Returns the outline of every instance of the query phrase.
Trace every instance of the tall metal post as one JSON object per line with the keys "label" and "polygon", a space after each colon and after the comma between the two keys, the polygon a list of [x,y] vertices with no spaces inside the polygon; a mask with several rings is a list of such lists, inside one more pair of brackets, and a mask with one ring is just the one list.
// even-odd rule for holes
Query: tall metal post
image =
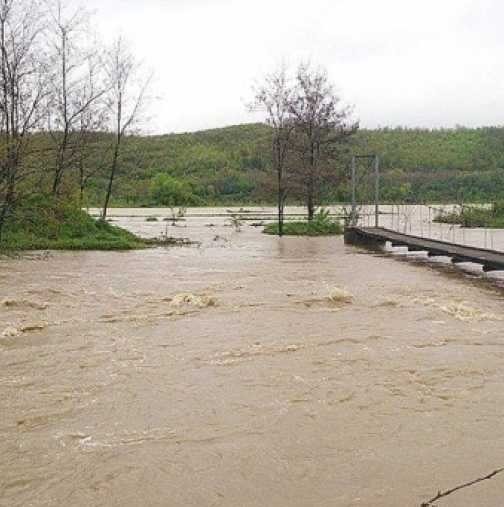
{"label": "tall metal post", "polygon": [[357,211],[356,188],[357,183],[356,180],[356,157],[353,155],[351,164],[352,180],[352,202],[351,219],[350,223],[352,227],[357,226]]}
{"label": "tall metal post", "polygon": [[379,156],[375,156],[374,164],[375,174],[375,227],[378,228],[379,226],[379,222],[380,190],[380,161]]}

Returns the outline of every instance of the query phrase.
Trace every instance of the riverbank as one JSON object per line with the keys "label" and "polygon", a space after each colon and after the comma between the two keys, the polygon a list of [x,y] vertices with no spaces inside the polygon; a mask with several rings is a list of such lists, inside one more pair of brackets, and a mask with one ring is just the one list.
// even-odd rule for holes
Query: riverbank
{"label": "riverbank", "polygon": [[128,250],[145,248],[149,245],[141,238],[123,228],[112,225],[105,221],[93,218],[73,203],[61,202],[42,202],[37,199],[17,208],[11,217],[6,221],[0,245],[0,250],[7,251],[40,250]]}

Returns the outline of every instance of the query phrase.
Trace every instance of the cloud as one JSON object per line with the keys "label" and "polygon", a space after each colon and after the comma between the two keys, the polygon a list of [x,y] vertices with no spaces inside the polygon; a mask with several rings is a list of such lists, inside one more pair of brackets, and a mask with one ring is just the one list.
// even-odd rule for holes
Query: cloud
{"label": "cloud", "polygon": [[156,131],[180,131],[214,127],[256,120],[246,110],[243,103],[250,97],[252,83],[284,60],[295,64],[305,58],[326,66],[337,87],[348,101],[354,104],[364,126],[390,125],[437,126],[500,124],[499,110],[504,104],[504,93],[500,84],[504,76],[499,64],[504,44],[504,38],[499,23],[504,14],[504,5],[495,0],[424,0],[420,3],[401,0],[311,0],[308,7],[305,0],[127,0],[90,0],[86,5],[97,10],[97,21],[106,38],[110,39],[120,31],[131,40],[137,52],[156,73],[158,90],[163,98],[156,106],[157,119],[150,127]]}

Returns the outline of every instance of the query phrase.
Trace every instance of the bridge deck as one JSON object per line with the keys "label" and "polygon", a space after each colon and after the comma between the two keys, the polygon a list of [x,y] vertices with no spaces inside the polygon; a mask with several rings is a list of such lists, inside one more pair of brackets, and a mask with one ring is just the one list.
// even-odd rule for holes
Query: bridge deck
{"label": "bridge deck", "polygon": [[444,256],[451,257],[454,263],[470,262],[482,264],[485,271],[504,270],[504,252],[467,246],[448,242],[404,234],[383,228],[360,227],[348,228],[345,234],[345,240],[349,243],[363,244],[369,246],[387,242],[391,242],[393,246],[405,246],[414,251],[426,251],[432,256]]}

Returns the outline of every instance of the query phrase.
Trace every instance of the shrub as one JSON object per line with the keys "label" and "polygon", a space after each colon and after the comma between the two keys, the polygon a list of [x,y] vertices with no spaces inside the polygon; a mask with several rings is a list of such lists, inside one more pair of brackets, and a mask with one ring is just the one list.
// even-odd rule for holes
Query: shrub
{"label": "shrub", "polygon": [[155,204],[169,207],[188,206],[195,206],[201,203],[201,199],[192,192],[191,186],[187,183],[177,179],[164,173],[159,173],[152,180],[150,188],[150,193]]}
{"label": "shrub", "polygon": [[[334,221],[330,218],[328,210],[321,209],[315,216],[312,221],[294,222],[288,222],[284,223],[283,230],[284,235],[291,236],[315,236],[340,235],[344,232],[341,223]],[[278,235],[279,232],[278,223],[273,223],[266,226],[263,232],[272,235]]]}
{"label": "shrub", "polygon": [[491,209],[478,207],[463,207],[458,211],[449,214],[436,217],[434,221],[439,223],[458,224],[466,228],[504,228],[504,202],[495,202]]}

